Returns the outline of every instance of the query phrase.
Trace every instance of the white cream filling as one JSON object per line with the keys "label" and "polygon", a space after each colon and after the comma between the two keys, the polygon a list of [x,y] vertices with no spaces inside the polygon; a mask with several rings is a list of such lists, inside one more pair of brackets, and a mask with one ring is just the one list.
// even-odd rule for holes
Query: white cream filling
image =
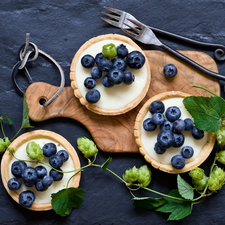
{"label": "white cream filling", "polygon": [[[131,85],[127,85],[123,84],[115,85],[113,87],[109,88],[104,87],[101,82],[102,78],[98,79],[95,89],[99,90],[101,96],[99,101],[95,105],[103,109],[112,110],[119,109],[124,107],[131,102],[137,98],[142,92],[145,86],[147,78],[147,69],[145,65],[140,69],[132,69],[127,66],[127,70],[129,70],[133,73],[135,77],[135,81]],[[79,60],[76,67],[76,79],[79,91],[84,98],[88,90],[84,85],[84,81],[86,77],[91,77],[90,73],[91,69],[87,69],[82,66]],[[121,41],[113,40],[104,40],[99,42],[95,43],[83,52],[80,58],[80,61],[83,55],[89,54],[95,57],[98,53],[102,51],[102,47],[106,44],[113,43],[117,46],[123,43]],[[126,43],[125,44],[129,52],[137,49]],[[102,77],[106,74],[105,72]]]}
{"label": "white cream filling", "polygon": [[[164,154],[157,154],[154,149],[154,146],[157,141],[157,136],[160,131],[159,125],[156,130],[152,132],[149,132],[144,130],[142,124],[141,133],[141,137],[142,143],[145,149],[150,156],[157,161],[164,164],[169,164],[171,163],[171,159],[174,155],[179,154],[180,154],[181,148],[184,146],[191,146],[194,150],[194,154],[191,158],[187,159],[184,161],[188,162],[192,160],[198,156],[202,148],[207,141],[208,136],[208,132],[204,132],[204,136],[201,140],[197,140],[192,137],[191,131],[184,131],[182,132],[185,137],[185,141],[183,145],[183,146],[176,148],[174,147],[168,148]],[[176,98],[172,98],[164,100],[163,101],[163,102],[165,106],[165,111],[170,106],[177,106],[181,111],[181,119],[190,118],[192,119],[191,115],[188,113],[184,106],[182,102],[184,98],[174,97]],[[152,117],[152,113],[148,112],[145,117],[144,120],[150,117]]]}
{"label": "white cream filling", "polygon": [[[69,179],[74,173],[64,173],[63,178],[62,180],[58,181],[53,181],[53,184],[45,191],[37,191],[35,187],[35,185],[32,187],[26,187],[23,183],[22,179],[20,179],[21,181],[21,186],[19,190],[17,190],[18,194],[22,192],[22,191],[29,190],[33,191],[36,197],[35,202],[36,203],[50,203],[51,201],[51,194],[57,192],[62,189],[66,187],[67,182]],[[27,155],[26,151],[26,147],[30,140],[19,147],[16,151],[14,155],[19,159],[26,160],[30,160],[30,159]],[[66,150],[63,146],[49,139],[40,138],[38,139],[34,139],[35,142],[40,145],[41,149],[43,147],[45,143],[47,143],[51,142],[56,144],[57,150],[58,151],[63,149]],[[63,164],[61,168],[64,171],[69,171],[74,170],[74,166],[71,157],[69,157],[69,159],[65,162]],[[18,160],[13,158],[10,162],[9,165],[9,174],[10,178],[14,177],[11,172],[11,166],[13,162]],[[35,167],[43,164],[39,164],[26,162],[28,166]],[[49,175],[49,171],[52,169],[49,167],[44,165],[48,172],[47,175]],[[46,158],[42,161],[48,164],[48,157],[44,157]]]}

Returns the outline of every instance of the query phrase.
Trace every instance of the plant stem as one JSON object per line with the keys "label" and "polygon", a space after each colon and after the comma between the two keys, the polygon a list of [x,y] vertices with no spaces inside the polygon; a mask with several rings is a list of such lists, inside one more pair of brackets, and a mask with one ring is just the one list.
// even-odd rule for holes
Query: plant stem
{"label": "plant stem", "polygon": [[4,138],[6,137],[3,127],[2,119],[1,121],[0,119],[1,128]]}
{"label": "plant stem", "polygon": [[210,90],[202,86],[196,85],[192,85],[190,86],[200,88],[207,91],[215,96],[219,97],[221,97]]}
{"label": "plant stem", "polygon": [[20,132],[22,129],[22,125],[18,131],[10,141],[12,142],[17,136]]}

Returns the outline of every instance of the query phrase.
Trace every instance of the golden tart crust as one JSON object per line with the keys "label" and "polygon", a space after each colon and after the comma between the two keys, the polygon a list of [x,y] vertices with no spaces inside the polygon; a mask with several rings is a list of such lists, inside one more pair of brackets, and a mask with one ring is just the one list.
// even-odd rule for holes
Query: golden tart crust
{"label": "golden tart crust", "polygon": [[[147,152],[142,143],[142,138],[141,129],[143,121],[147,113],[148,113],[150,104],[154,101],[159,100],[157,101],[162,101],[171,98],[180,97],[184,98],[191,95],[182,92],[176,91],[170,91],[168,92],[164,92],[157,95],[156,95],[148,100],[143,106],[139,112],[136,118],[134,129],[134,135],[140,152],[144,157],[147,162],[151,163],[151,165],[155,168],[165,172],[178,174],[176,173],[183,173],[189,171],[194,168],[199,166],[200,164],[204,162],[211,152],[214,146],[216,140],[216,136],[215,133],[208,133],[208,136],[207,141],[202,148],[199,155],[191,161],[187,162],[185,166],[185,167],[181,169],[177,169],[171,166],[173,165],[169,164],[165,164],[158,161],[151,157]],[[154,151],[154,149],[151,150]]]}
{"label": "golden tart crust", "polygon": [[[147,58],[141,48],[129,38],[125,36],[116,34],[108,34],[104,35],[101,35],[93,38],[84,43],[76,53],[72,61],[70,69],[70,73],[71,85],[74,90],[74,94],[79,100],[81,104],[91,111],[101,115],[119,115],[125,113],[129,111],[139,104],[142,101],[146,94],[150,85],[151,78],[151,74],[149,62]],[[147,71],[147,78],[145,86],[143,90],[139,96],[131,102],[125,106],[119,109],[113,110],[112,110],[101,108],[93,104],[88,103],[85,98],[81,93],[79,89],[78,90],[78,85],[76,79],[76,67],[78,63],[80,63],[81,54],[88,48],[95,43],[105,40],[109,40],[110,44],[110,40],[114,40],[121,41],[121,44],[128,44],[135,48],[137,50],[141,52],[145,57],[145,64]]]}
{"label": "golden tart crust", "polygon": [[[15,151],[23,144],[29,141],[35,141],[35,139],[40,138],[46,138],[56,142],[63,146],[68,153],[73,162],[74,168],[75,169],[81,168],[80,167],[80,162],[77,154],[75,150],[72,146],[65,138],[58,134],[50,131],[44,130],[37,130],[35,131],[28,132],[24,134],[23,134],[17,138],[11,143],[9,147],[13,147]],[[10,196],[18,203],[19,203],[19,194],[15,191],[10,191],[7,185],[9,178],[10,180],[9,171],[9,166],[10,162],[13,158],[12,154],[7,151],[6,151],[3,156],[1,164],[1,175],[3,183],[4,186]],[[32,206],[28,209],[36,211],[42,211],[51,210],[52,208],[51,202],[47,203],[36,203],[34,202]],[[71,182],[70,187],[75,187],[76,189],[79,185],[80,179],[81,174],[79,173],[75,176],[74,176]]]}

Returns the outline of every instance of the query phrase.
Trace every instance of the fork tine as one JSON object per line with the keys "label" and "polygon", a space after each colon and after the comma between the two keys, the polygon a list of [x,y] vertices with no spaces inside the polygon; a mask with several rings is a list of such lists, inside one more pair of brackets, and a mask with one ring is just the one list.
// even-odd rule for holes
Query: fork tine
{"label": "fork tine", "polygon": [[125,25],[136,32],[136,33],[140,33],[140,30],[139,30],[132,26],[128,24],[124,23],[124,25]]}
{"label": "fork tine", "polygon": [[121,17],[117,16],[103,12],[102,11],[103,14],[116,20],[119,21],[119,18]]}
{"label": "fork tine", "polygon": [[118,15],[121,15],[122,11],[120,10],[108,7],[103,7],[106,9]]}
{"label": "fork tine", "polygon": [[128,30],[124,29],[122,29],[123,31],[135,39],[137,39],[137,34],[134,33]]}
{"label": "fork tine", "polygon": [[126,20],[128,20],[139,27],[140,28],[144,27],[143,26],[143,24],[135,20],[127,18],[129,19]]}
{"label": "fork tine", "polygon": [[118,22],[112,20],[102,17],[101,18],[101,19],[110,24],[114,26],[118,27]]}

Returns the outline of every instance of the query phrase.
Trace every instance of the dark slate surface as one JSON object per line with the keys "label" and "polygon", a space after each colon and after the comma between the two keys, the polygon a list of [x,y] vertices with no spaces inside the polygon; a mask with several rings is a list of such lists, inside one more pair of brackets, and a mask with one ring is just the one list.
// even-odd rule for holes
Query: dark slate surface
{"label": "dark slate surface", "polygon": [[[23,1],[1,0],[0,5],[0,74],[1,78],[0,87],[0,109],[1,115],[7,114],[15,122],[12,127],[6,127],[6,133],[10,138],[20,127],[22,112],[22,99],[15,90],[11,78],[11,69],[18,59],[17,54],[20,47],[25,41],[25,34],[30,33],[32,41],[41,49],[57,60],[64,70],[66,79],[66,86],[70,85],[69,74],[70,64],[75,53],[84,42],[93,37],[101,34],[114,33],[124,34],[121,30],[108,25],[100,19],[103,6],[118,8],[129,12],[145,23],[172,32],[201,41],[225,44],[224,15],[225,2],[217,0],[180,1],[178,0],[162,1],[153,0],[149,1],[135,0],[120,1],[100,0],[63,0],[51,1],[47,0],[33,1],[29,0]],[[205,200],[200,204],[194,206],[192,214],[181,221],[175,222],[166,222],[168,215],[133,207],[131,200],[131,196],[125,186],[116,178],[107,172],[103,173],[100,169],[91,168],[84,171],[79,186],[85,190],[85,201],[79,209],[74,209],[70,216],[62,218],[52,211],[44,212],[35,212],[24,209],[14,202],[6,192],[0,181],[0,224],[15,225],[22,224],[45,225],[50,224],[61,225],[80,224],[109,225],[114,224],[133,225],[156,224],[224,224],[225,193],[224,189]],[[36,129],[47,129],[63,135],[76,148],[76,139],[81,136],[91,137],[86,128],[76,121],[63,118],[37,123],[32,122]],[[114,158],[109,167],[121,176],[126,169],[135,165],[139,167],[146,163],[141,154],[107,154],[100,151],[97,161],[100,165],[110,156]],[[57,71],[45,59],[39,58],[29,69],[34,81],[42,81],[59,86],[60,78]],[[150,187],[165,193],[176,187],[176,176],[166,174],[152,168],[153,174],[153,179]],[[176,41],[161,35],[157,35],[163,42],[176,49],[187,50],[197,50],[205,52],[213,57],[213,50]],[[207,170],[211,164],[215,152],[218,148],[218,146],[202,166]],[[225,75],[225,62],[217,62],[220,73]],[[87,163],[78,152],[82,166]],[[141,45],[142,49],[154,49],[154,47]],[[149,193],[138,193],[144,196]]]}

